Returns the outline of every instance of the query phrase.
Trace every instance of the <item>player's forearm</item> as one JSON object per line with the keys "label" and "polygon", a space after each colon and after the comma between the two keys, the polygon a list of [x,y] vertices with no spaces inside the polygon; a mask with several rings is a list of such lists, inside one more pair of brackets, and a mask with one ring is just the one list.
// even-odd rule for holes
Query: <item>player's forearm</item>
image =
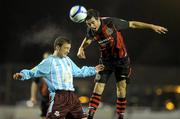
{"label": "player's forearm", "polygon": [[[74,77],[85,77],[94,76],[96,73],[96,68],[94,67],[90,67],[84,66],[80,69],[78,69],[74,70]],[[75,69],[75,68],[74,67],[74,69]]]}
{"label": "player's forearm", "polygon": [[19,79],[22,80],[28,80],[32,78],[34,78],[33,75],[33,74],[31,70],[23,69],[20,73],[22,74],[22,78]]}
{"label": "player's forearm", "polygon": [[82,43],[80,47],[80,49],[84,49],[88,46],[90,45],[90,40],[89,42],[87,38],[85,38]]}
{"label": "player's forearm", "polygon": [[129,27],[132,28],[145,29],[152,29],[153,28],[153,24],[146,23],[142,22],[134,21],[129,21]]}
{"label": "player's forearm", "polygon": [[22,78],[19,80],[28,80],[32,78],[35,78],[44,76],[45,75],[41,72],[37,70],[39,68],[32,68],[34,69],[30,70],[25,69],[20,72],[22,74]]}

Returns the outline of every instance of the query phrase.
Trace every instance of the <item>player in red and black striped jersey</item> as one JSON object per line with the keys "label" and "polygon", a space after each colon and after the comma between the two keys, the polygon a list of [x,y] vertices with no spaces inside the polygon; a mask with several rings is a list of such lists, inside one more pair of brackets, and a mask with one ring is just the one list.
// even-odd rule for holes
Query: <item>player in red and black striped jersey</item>
{"label": "player in red and black striped jersey", "polygon": [[90,100],[89,107],[89,114],[88,119],[92,119],[101,100],[101,96],[103,92],[105,86],[110,76],[113,72],[115,73],[117,92],[117,109],[116,109],[119,116],[119,119],[123,119],[123,117],[126,107],[127,100],[126,99],[126,88],[127,82],[126,82],[129,77],[131,69],[129,59],[121,32],[124,29],[132,28],[145,29],[151,29],[156,32],[160,34],[163,33],[164,35],[167,31],[167,29],[163,27],[156,25],[141,22],[133,21],[126,21],[118,18],[104,17],[104,18],[99,16],[99,12],[93,9],[89,9],[87,13],[87,16],[85,21],[87,26],[87,34],[81,45],[77,54],[78,57],[84,59],[86,58],[85,54],[84,49],[94,41],[98,42],[98,43],[100,47],[101,54],[100,61],[105,65],[105,69],[99,73],[100,77],[98,81],[96,82],[92,96]]}

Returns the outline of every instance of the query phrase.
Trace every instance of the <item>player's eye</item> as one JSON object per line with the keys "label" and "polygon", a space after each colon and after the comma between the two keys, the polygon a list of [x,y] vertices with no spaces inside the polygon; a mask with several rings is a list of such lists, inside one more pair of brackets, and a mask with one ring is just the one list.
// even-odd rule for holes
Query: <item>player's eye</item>
{"label": "player's eye", "polygon": [[89,26],[90,26],[88,22],[87,24]]}

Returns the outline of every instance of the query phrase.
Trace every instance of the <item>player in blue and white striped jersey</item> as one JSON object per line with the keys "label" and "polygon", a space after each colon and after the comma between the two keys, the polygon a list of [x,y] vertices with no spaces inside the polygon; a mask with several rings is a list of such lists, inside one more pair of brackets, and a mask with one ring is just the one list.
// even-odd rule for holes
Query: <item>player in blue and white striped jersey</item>
{"label": "player in blue and white striped jersey", "polygon": [[[73,117],[74,118],[85,119],[86,115],[83,111],[77,96],[74,94],[73,77],[85,77],[92,76],[101,71],[104,69],[104,65],[97,65],[96,67],[92,67],[84,66],[80,68],[67,56],[69,52],[71,47],[71,41],[65,38],[59,37],[55,40],[54,45],[54,53],[40,63],[32,69],[30,70],[25,69],[21,71],[19,72],[21,73],[16,73],[13,75],[13,79],[26,80],[37,77],[44,77],[45,80],[48,86],[51,98],[49,107],[49,111],[48,118],[53,119],[53,118],[64,119],[65,116],[70,113]],[[65,100],[69,102],[62,102],[62,101],[65,97],[70,99]]]}

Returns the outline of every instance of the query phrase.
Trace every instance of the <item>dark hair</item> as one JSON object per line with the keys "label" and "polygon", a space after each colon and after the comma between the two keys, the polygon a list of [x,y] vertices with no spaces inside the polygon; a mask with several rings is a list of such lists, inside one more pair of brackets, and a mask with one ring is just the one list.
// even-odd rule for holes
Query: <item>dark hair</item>
{"label": "dark hair", "polygon": [[88,20],[92,18],[93,17],[97,20],[100,15],[98,11],[93,9],[89,9],[87,12],[87,16],[85,20]]}
{"label": "dark hair", "polygon": [[57,37],[54,42],[54,48],[56,48],[56,46],[62,47],[61,46],[66,43],[71,44],[71,41],[68,39],[64,37]]}

